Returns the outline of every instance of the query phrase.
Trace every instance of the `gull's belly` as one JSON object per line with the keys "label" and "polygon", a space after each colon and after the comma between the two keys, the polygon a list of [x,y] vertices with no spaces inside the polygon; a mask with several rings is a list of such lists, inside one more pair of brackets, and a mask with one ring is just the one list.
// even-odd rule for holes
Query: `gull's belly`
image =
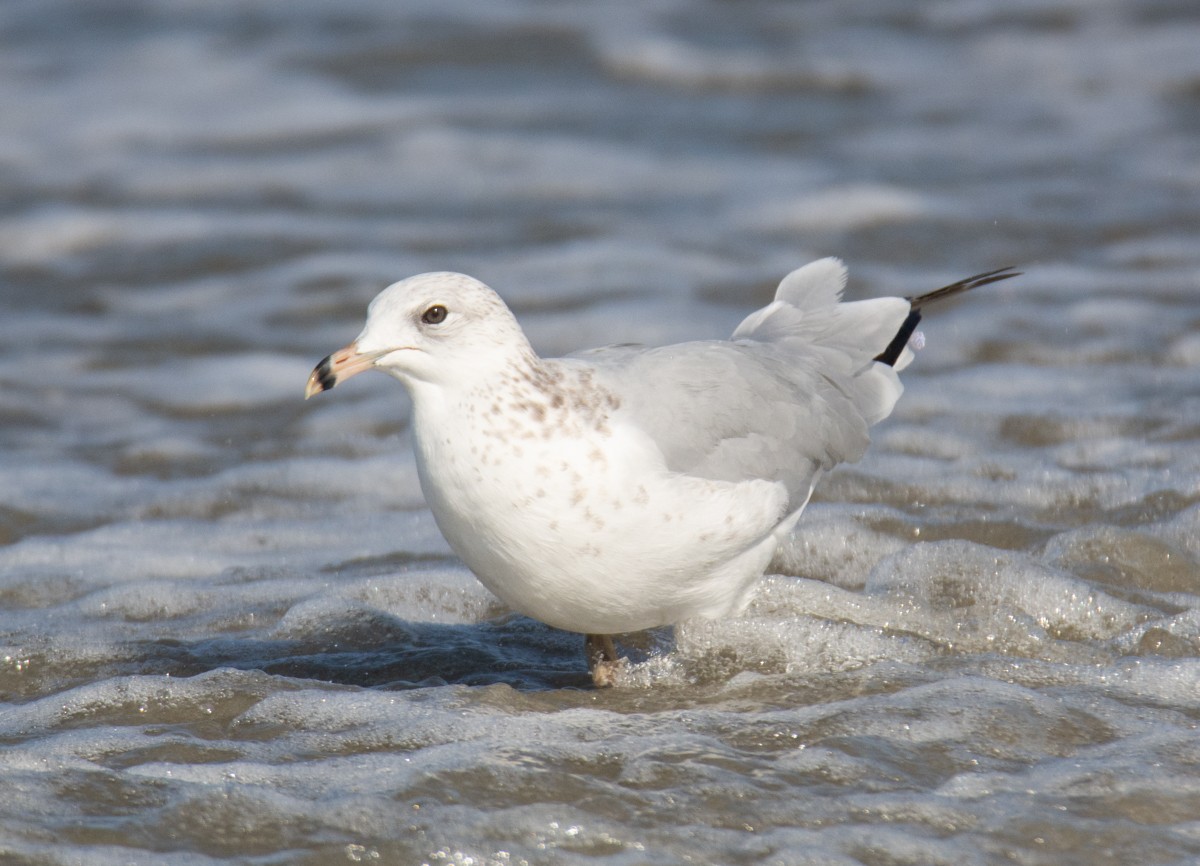
{"label": "gull's belly", "polygon": [[445,538],[483,584],[514,609],[559,628],[588,633],[619,633],[677,622],[700,613],[718,614],[739,603],[746,582],[760,574],[775,547],[773,538],[764,539],[781,515],[780,490],[766,481],[738,485],[694,479],[667,472],[639,438],[606,431],[603,436],[568,437],[548,442],[524,442],[486,449],[432,447],[418,440],[418,467],[427,501]]}
{"label": "gull's belly", "polygon": [[[660,620],[652,590],[654,563],[670,560],[666,550],[650,551],[684,542],[668,534],[659,534],[657,542],[648,546],[646,533],[652,532],[652,483],[648,478],[626,486],[627,472],[614,472],[609,460],[599,459],[595,444],[579,440],[544,447],[495,450],[481,460],[420,461],[422,487],[439,527],[457,554],[487,587],[510,606],[537,619],[570,630],[606,633],[650,626],[630,623],[629,602],[640,600],[641,619]],[[670,516],[659,514],[656,522],[669,522]]]}

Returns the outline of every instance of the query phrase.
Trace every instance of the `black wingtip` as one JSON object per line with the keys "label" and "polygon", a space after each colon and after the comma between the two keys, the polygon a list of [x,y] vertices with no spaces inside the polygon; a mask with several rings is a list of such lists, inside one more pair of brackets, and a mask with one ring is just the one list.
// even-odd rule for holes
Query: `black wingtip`
{"label": "black wingtip", "polygon": [[1021,275],[1021,272],[1015,270],[1013,266],[1008,266],[972,276],[919,296],[909,298],[914,308],[918,308],[929,303],[935,302],[972,289]]}
{"label": "black wingtip", "polygon": [[910,298],[911,311],[886,349],[874,358],[875,361],[891,366],[895,366],[922,318],[921,310],[924,305],[941,300],[972,289],[1021,275],[1012,265],[972,276],[922,295]]}
{"label": "black wingtip", "polygon": [[896,334],[885,350],[874,358],[874,361],[894,367],[908,343],[922,317],[920,309],[914,306]]}

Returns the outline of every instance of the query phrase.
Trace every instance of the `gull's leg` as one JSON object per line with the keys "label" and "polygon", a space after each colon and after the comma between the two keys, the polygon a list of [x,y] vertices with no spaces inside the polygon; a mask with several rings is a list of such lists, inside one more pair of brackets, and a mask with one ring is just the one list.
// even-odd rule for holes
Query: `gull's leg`
{"label": "gull's leg", "polygon": [[586,634],[585,639],[585,652],[589,668],[594,684],[598,688],[606,688],[614,685],[616,674],[621,664],[611,635]]}

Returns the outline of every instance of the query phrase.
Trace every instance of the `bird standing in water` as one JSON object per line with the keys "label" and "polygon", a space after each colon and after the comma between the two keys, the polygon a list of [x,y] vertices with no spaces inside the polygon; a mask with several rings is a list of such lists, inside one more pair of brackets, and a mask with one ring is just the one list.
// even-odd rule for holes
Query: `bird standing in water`
{"label": "bird standing in water", "polygon": [[612,685],[620,663],[611,636],[703,617],[732,617],[744,609],[782,539],[794,528],[821,474],[840,462],[859,460],[869,445],[868,428],[889,415],[903,389],[897,374],[912,360],[911,337],[928,303],[1016,275],[1011,267],[980,274],[918,297],[841,302],[847,272],[839,260],[826,257],[794,271],[781,282],[773,302],[748,316],[727,340],[697,341],[656,348],[615,346],[548,360],[535,354],[512,313],[493,289],[466,275],[440,272],[417,275],[389,286],[370,303],[365,328],[352,343],[322,360],[308,379],[306,398],[365,370],[380,369],[401,381],[413,400],[413,444],[422,489],[440,529],[455,552],[489,590],[517,611],[562,629],[583,633],[589,668],[596,686]]}

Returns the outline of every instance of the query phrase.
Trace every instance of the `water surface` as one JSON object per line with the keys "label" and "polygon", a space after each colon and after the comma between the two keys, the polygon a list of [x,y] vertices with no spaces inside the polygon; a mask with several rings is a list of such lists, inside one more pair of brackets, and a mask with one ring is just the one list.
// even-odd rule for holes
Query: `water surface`
{"label": "water surface", "polygon": [[[11,0],[0,7],[0,296],[0,861],[39,864],[563,864],[1170,864],[1200,859],[1200,21],[1188,2],[695,3],[469,2],[104,3]],[[1027,273],[932,314],[903,399],[862,462],[831,474],[744,618],[629,638],[634,663],[616,690],[590,691],[578,639],[505,611],[453,557],[423,504],[408,443],[408,404],[396,382],[366,375],[307,405],[300,396],[313,363],[357,334],[367,301],[388,282],[425,270],[464,270],[498,288],[546,355],[602,344],[724,336],[797,264],[832,253],[851,266],[850,297],[915,293],[1002,264]]]}

